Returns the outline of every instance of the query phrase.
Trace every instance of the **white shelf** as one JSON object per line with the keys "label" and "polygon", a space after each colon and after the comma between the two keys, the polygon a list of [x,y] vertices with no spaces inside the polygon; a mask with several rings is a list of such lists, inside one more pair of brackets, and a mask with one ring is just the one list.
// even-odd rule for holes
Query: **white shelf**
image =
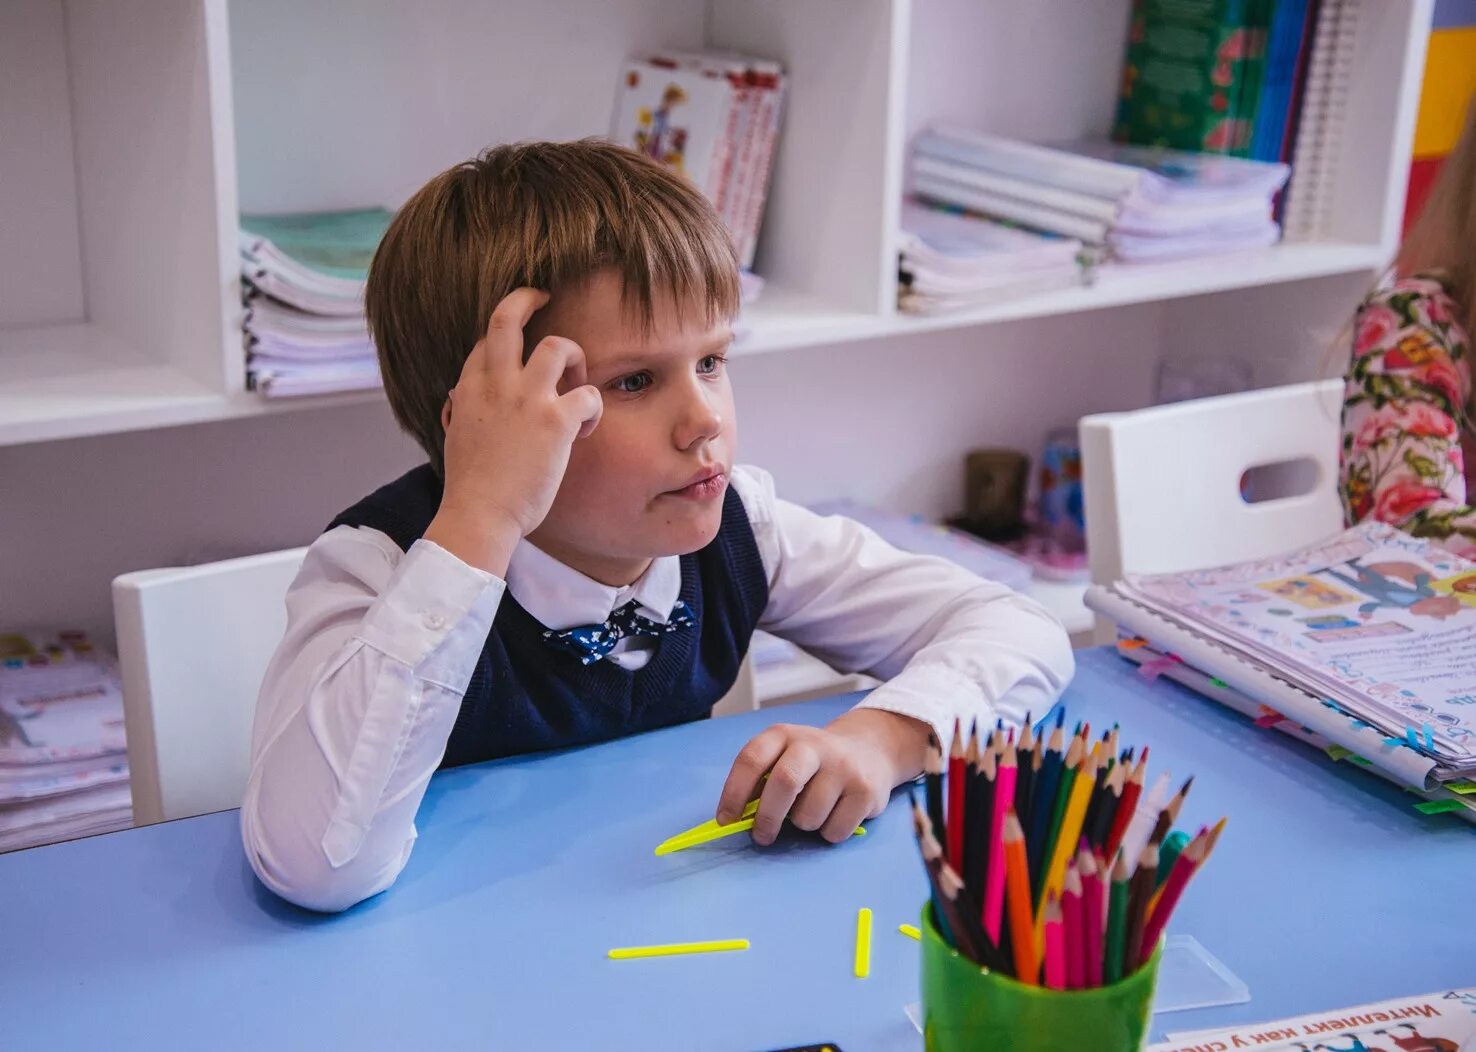
{"label": "white shelf", "polygon": [[1344,243],[1300,243],[1244,252],[1156,264],[1109,264],[1100,268],[1094,285],[1049,292],[966,311],[929,316],[869,314],[837,310],[806,296],[771,288],[743,314],[745,332],[735,345],[734,354],[751,355],[818,345],[965,328],[1021,320],[1054,317],[1074,313],[1366,271],[1371,272],[1384,265],[1383,251],[1373,246]]}
{"label": "white shelf", "polygon": [[375,400],[384,397],[380,391],[269,401],[245,392],[231,397],[200,383],[172,365],[140,359],[136,352],[96,325],[67,324],[0,331],[0,362],[4,362],[4,375],[0,379],[0,446],[164,427]]}

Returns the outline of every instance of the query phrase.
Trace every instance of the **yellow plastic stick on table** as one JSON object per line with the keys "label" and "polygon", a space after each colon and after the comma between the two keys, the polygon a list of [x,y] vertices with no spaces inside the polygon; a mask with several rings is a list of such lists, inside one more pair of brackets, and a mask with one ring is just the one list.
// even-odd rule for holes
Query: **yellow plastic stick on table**
{"label": "yellow plastic stick on table", "polygon": [[[680,851],[752,829],[759,803],[757,798],[747,804],[739,820],[725,825],[720,825],[713,819],[671,837],[656,847],[655,854],[661,856]],[[855,835],[866,835],[863,827],[857,827]]]}
{"label": "yellow plastic stick on table", "polygon": [[854,973],[857,978],[865,978],[869,976],[872,934],[872,911],[868,908],[861,908],[858,912],[856,932],[854,963]]}
{"label": "yellow plastic stick on table", "polygon": [[913,925],[907,924],[900,924],[898,930],[900,933],[915,940],[920,940],[921,936],[920,929]]}
{"label": "yellow plastic stick on table", "polygon": [[760,801],[756,799],[747,804],[738,821],[721,826],[714,820],[710,820],[667,839],[657,846],[654,854],[661,856],[751,829]]}
{"label": "yellow plastic stick on table", "polygon": [[744,950],[748,949],[751,943],[746,939],[726,940],[619,948],[608,950],[608,958],[618,960]]}

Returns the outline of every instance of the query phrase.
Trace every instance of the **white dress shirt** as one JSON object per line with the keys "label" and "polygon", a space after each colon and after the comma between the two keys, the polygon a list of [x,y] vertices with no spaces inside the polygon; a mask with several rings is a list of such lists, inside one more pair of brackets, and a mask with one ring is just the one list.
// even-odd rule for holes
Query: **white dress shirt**
{"label": "white dress shirt", "polygon": [[[667,620],[680,590],[680,558],[661,557],[632,585],[612,588],[586,577],[524,541],[513,552],[505,582],[422,538],[405,553],[388,536],[372,528],[339,526],[314,541],[287,596],[288,627],[261,686],[253,733],[251,769],[241,811],[242,837],[252,868],[280,896],[311,909],[340,910],[389,887],[406,863],[417,834],[414,815],[446,747],[458,710],[505,589],[536,619],[553,630],[602,621],[633,598],[652,619]],[[901,552],[852,519],[820,516],[776,496],[768,473],[737,466],[730,479],[749,516],[770,590],[758,627],[796,643],[842,672],[865,672],[886,681],[858,704],[927,721],[946,742],[957,719],[1020,723],[1027,711],[1043,714],[1071,677],[1075,665],[1065,631],[1040,605],[943,559]],[[623,639],[607,659],[632,670],[648,660],[651,639]],[[712,786],[714,809],[721,785]]]}

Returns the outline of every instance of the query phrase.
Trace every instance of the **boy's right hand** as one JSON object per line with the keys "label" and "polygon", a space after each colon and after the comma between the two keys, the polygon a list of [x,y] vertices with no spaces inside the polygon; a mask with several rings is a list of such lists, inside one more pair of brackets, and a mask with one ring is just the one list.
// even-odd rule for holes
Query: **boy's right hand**
{"label": "boy's right hand", "polygon": [[550,300],[547,292],[521,287],[504,298],[493,311],[484,337],[474,346],[443,411],[444,443],[444,491],[439,510],[424,536],[470,564],[504,577],[515,544],[541,523],[553,501],[568,464],[572,442],[593,432],[603,412],[599,389],[587,384],[584,351],[571,340],[551,335],[543,339],[523,364],[524,330],[532,315]]}

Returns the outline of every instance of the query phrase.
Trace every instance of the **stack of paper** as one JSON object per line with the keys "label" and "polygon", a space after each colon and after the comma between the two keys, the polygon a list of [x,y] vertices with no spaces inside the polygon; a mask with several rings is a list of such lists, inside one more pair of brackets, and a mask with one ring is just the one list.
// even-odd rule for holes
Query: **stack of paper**
{"label": "stack of paper", "polygon": [[115,660],[92,647],[81,632],[0,634],[0,852],[125,828],[133,824],[122,710],[121,684]]}
{"label": "stack of paper", "polygon": [[244,326],[250,387],[269,397],[314,394],[378,387],[380,383],[376,353],[365,323],[363,296],[369,263],[391,219],[390,211],[376,209],[272,216],[246,215],[241,216],[240,257],[247,296]]}
{"label": "stack of paper", "polygon": [[899,308],[911,313],[935,313],[993,303],[1081,283],[1086,272],[1081,263],[1083,245],[1079,240],[1029,231],[948,206],[909,201],[903,203],[899,281]]}
{"label": "stack of paper", "polygon": [[752,269],[778,136],[785,81],[780,64],[741,55],[705,52],[666,51],[631,60],[623,67],[609,135],[613,141],[631,147],[687,176],[710,200],[730,232],[743,270]]}
{"label": "stack of paper", "polygon": [[1178,574],[1131,575],[1113,585],[1088,589],[1086,605],[1115,621],[1128,635],[1123,652],[1161,674],[1179,679],[1225,705],[1383,775],[1428,798],[1422,809],[1451,811],[1476,822],[1476,664],[1476,565],[1427,540],[1413,537],[1384,524],[1370,522],[1286,556]]}
{"label": "stack of paper", "polygon": [[1182,258],[1271,245],[1280,239],[1280,229],[1272,217],[1274,200],[1290,172],[1284,164],[1103,142],[1079,142],[1050,147],[960,130],[937,128],[924,132],[915,143],[911,166],[912,189],[923,198],[1105,247],[1115,259],[1132,262]]}

